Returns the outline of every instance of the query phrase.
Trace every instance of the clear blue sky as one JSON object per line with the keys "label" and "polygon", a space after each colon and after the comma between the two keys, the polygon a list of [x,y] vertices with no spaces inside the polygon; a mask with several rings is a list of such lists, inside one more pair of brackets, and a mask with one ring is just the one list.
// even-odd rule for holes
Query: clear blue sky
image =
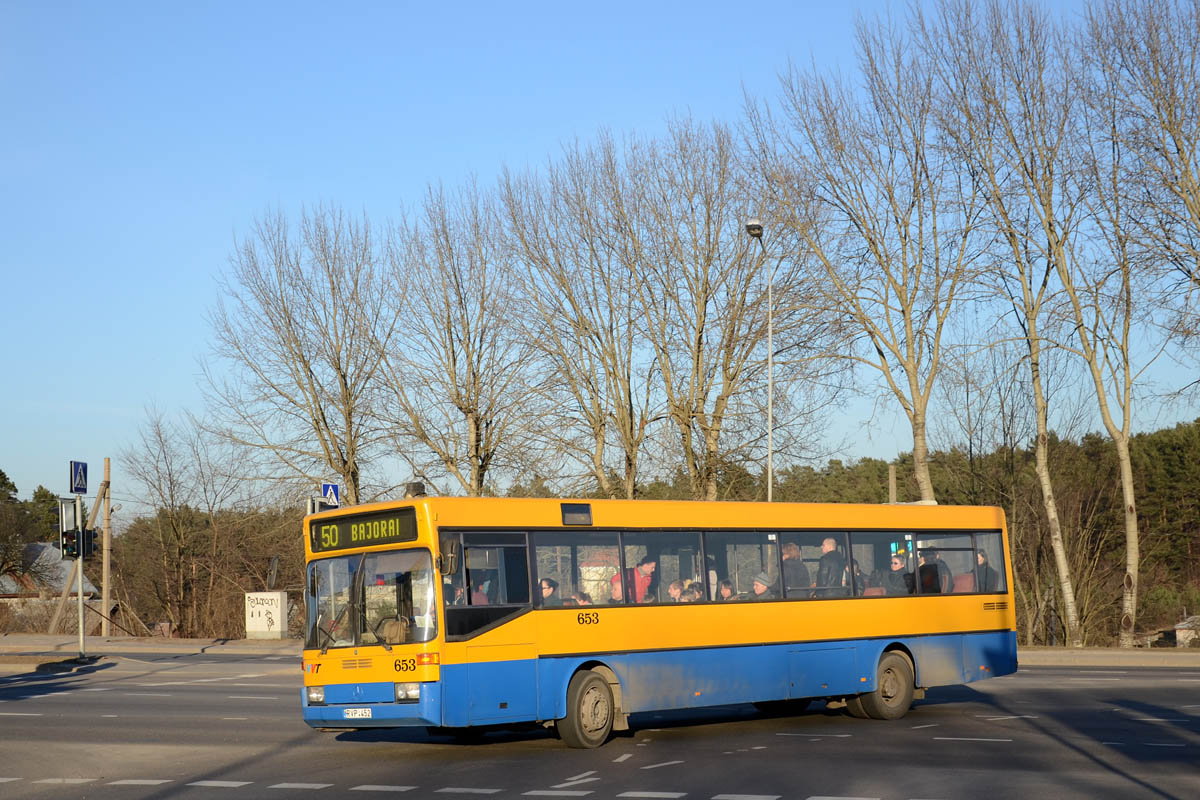
{"label": "clear blue sky", "polygon": [[[428,182],[455,184],[472,172],[489,181],[503,165],[519,168],[554,156],[564,140],[591,138],[599,128],[654,134],[673,111],[734,121],[740,112],[743,86],[772,95],[789,60],[852,69],[854,15],[905,6],[878,0],[845,2],[728,2],[487,3],[73,3],[8,0],[0,8],[0,269],[3,280],[0,331],[7,355],[0,401],[0,465],[27,498],[39,484],[66,495],[68,460],[89,461],[94,493],[104,460],[132,444],[151,406],[172,417],[185,409],[201,411],[197,360],[209,351],[206,315],[235,240],[267,209],[329,203],[385,220],[418,197]],[[902,430],[861,444],[890,457],[906,438]]]}

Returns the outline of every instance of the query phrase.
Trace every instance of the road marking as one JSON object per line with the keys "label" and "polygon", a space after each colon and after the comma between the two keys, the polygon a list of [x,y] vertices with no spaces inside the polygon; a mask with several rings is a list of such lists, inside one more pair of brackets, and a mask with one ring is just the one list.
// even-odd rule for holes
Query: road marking
{"label": "road marking", "polygon": [[681,798],[686,796],[686,792],[661,792],[639,791],[632,791],[619,794],[616,797],[641,798],[650,798],[648,799],[658,798],[666,800],[671,800],[677,798]]}
{"label": "road marking", "polygon": [[170,697],[173,695],[169,693],[144,693],[124,692],[123,694],[126,696],[136,696],[159,697]]}
{"label": "road marking", "polygon": [[1183,708],[1200,708],[1200,704],[1188,704],[1190,705],[1185,705],[1181,707]]}
{"label": "road marking", "polygon": [[169,779],[126,779],[111,782],[106,785],[143,785],[145,786],[160,785],[173,782]]}
{"label": "road marking", "polygon": [[331,786],[334,784],[322,783],[281,783],[266,787],[272,789],[323,789]]}
{"label": "road marking", "polygon": [[100,688],[86,688],[77,690],[83,692],[99,692],[110,691],[113,689],[110,687],[104,687]]}
{"label": "road marking", "polygon": [[750,749],[757,750],[767,749],[767,747],[765,746],[755,746]]}
{"label": "road marking", "polygon": [[1104,741],[1106,742],[1102,742],[1103,745],[1116,746],[1124,746],[1124,743],[1122,742]]}
{"label": "road marking", "polygon": [[820,737],[827,738],[850,738],[852,734],[820,734],[798,733],[778,733],[775,735],[783,736],[806,737],[816,738]]}
{"label": "road marking", "polygon": [[418,788],[414,786],[388,785],[358,785],[360,786],[351,787],[350,791],[364,791],[387,792],[405,792]]}
{"label": "road marking", "polygon": [[927,724],[915,726],[911,726],[913,730],[929,728],[938,726],[938,724],[935,723],[931,724]]}
{"label": "road marking", "polygon": [[1034,715],[1015,715],[1005,716],[987,717],[984,715],[975,715],[978,717],[983,717],[988,721],[994,721],[1018,719],[1037,719],[1038,717]]}
{"label": "road marking", "polygon": [[593,793],[589,790],[565,791],[543,790],[532,790],[522,793],[526,796],[572,797],[581,797]]}
{"label": "road marking", "polygon": [[1091,670],[1083,674],[1128,674],[1128,671],[1120,670]]}
{"label": "road marking", "polygon": [[14,782],[22,779],[16,778],[0,777],[0,783]]}
{"label": "road marking", "polygon": [[1185,747],[1186,745],[1182,743],[1143,743],[1147,746],[1160,747]]}
{"label": "road marking", "polygon": [[1012,742],[1012,739],[1004,738],[980,738],[958,737],[933,737],[934,740],[951,741],[962,741],[985,742]]}
{"label": "road marking", "polygon": [[1175,723],[1191,721],[1186,719],[1156,718],[1130,718],[1134,721],[1156,722]]}
{"label": "road marking", "polygon": [[573,776],[566,779],[567,782],[576,781],[596,774],[596,770],[589,771]]}
{"label": "road marking", "polygon": [[250,718],[242,717],[223,717],[222,720],[225,721],[246,721]]}
{"label": "road marking", "polygon": [[680,760],[672,760],[674,761],[663,762],[656,764],[649,765],[641,767],[641,769],[646,770],[652,769],[684,763],[684,761]]}
{"label": "road marking", "polygon": [[44,714],[38,713],[9,712],[0,712],[0,716],[27,716],[32,717],[41,716]]}
{"label": "road marking", "polygon": [[837,796],[811,796],[806,799],[809,800],[881,800],[878,798],[857,797]]}
{"label": "road marking", "polygon": [[597,777],[590,777],[592,778],[587,778],[575,780],[571,780],[552,786],[553,789],[564,789],[569,788],[583,784],[601,780]]}
{"label": "road marking", "polygon": [[118,718],[119,715],[113,714],[106,714],[101,716],[103,717],[101,718]]}
{"label": "road marking", "polygon": [[456,787],[447,787],[434,790],[438,793],[484,794],[494,794],[503,791],[502,789],[482,788]]}
{"label": "road marking", "polygon": [[1120,681],[1120,678],[1069,678],[1068,680],[1073,682],[1077,682],[1084,681],[1082,682],[1093,681]]}
{"label": "road marking", "polygon": [[227,696],[227,699],[252,700],[279,700],[280,698],[276,696]]}
{"label": "road marking", "polygon": [[35,781],[32,783],[39,784],[69,784],[74,785],[90,783],[96,781],[96,778],[48,778]]}
{"label": "road marking", "polygon": [[613,759],[613,763],[621,763],[630,758],[632,754],[626,753]]}
{"label": "road marking", "polygon": [[760,795],[738,794],[720,794],[713,796],[712,800],[778,800],[782,795]]}
{"label": "road marking", "polygon": [[203,781],[199,781],[186,784],[187,786],[191,786],[211,788],[239,788],[251,784],[251,781],[228,781],[207,780]]}

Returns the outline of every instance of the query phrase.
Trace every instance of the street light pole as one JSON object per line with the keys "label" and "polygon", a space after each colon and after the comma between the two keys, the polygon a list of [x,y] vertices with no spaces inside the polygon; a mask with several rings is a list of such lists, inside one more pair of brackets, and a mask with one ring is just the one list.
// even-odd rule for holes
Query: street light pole
{"label": "street light pole", "polygon": [[764,261],[768,266],[768,360],[767,364],[768,378],[768,395],[767,424],[768,442],[767,465],[767,502],[773,502],[773,267],[768,261],[765,246],[762,240],[763,228],[761,221],[756,218],[750,218],[745,225],[746,233],[758,242]]}

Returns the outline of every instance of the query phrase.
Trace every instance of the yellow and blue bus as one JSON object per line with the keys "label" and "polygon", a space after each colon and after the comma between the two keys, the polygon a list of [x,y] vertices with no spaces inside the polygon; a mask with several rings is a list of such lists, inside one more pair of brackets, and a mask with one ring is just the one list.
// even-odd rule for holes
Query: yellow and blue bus
{"label": "yellow and blue bus", "polygon": [[1003,511],[990,507],[424,497],[321,512],[305,518],[307,632],[303,656],[303,719],[315,729],[417,726],[464,733],[482,726],[540,723],[555,727],[567,745],[598,747],[634,713],[744,703],[801,709],[812,699],[841,702],[853,716],[893,719],[902,716],[927,687],[965,683],[1015,672],[1017,660],[1009,549]]}

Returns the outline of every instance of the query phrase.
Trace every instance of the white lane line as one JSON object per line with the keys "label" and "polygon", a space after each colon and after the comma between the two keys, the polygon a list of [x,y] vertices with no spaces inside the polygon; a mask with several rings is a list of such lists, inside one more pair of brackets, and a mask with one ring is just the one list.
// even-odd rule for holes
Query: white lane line
{"label": "white lane line", "polygon": [[418,787],[413,786],[391,785],[361,785],[349,788],[352,791],[394,792],[403,792],[410,791]]}
{"label": "white lane line", "polygon": [[593,793],[589,790],[575,790],[577,791],[563,790],[558,791],[550,790],[533,790],[522,793],[525,796],[569,797],[581,797]]}
{"label": "white lane line", "polygon": [[1186,745],[1182,743],[1143,743],[1147,746],[1158,747],[1185,747]]}
{"label": "white lane line", "polygon": [[126,779],[115,781],[106,784],[114,786],[118,785],[145,786],[151,786],[160,785],[173,782],[169,779]]}
{"label": "white lane line", "polygon": [[820,734],[798,733],[778,733],[775,735],[782,736],[805,737],[814,738],[850,738],[852,734]]}
{"label": "white lane line", "polygon": [[279,696],[227,696],[227,699],[252,700],[279,700]]}
{"label": "white lane line", "polygon": [[40,713],[10,712],[0,712],[0,716],[16,716],[39,717],[44,715]]}
{"label": "white lane line", "polygon": [[228,781],[206,780],[204,781],[199,781],[186,784],[188,786],[212,788],[239,788],[251,784],[251,781]]}
{"label": "white lane line", "polygon": [[621,763],[631,758],[632,754],[626,753],[613,759],[613,763]]}
{"label": "white lane line", "polygon": [[938,726],[938,724],[935,723],[931,724],[927,724],[915,726],[911,726],[913,730],[929,728]]}
{"label": "white lane line", "polygon": [[984,742],[1011,742],[1014,740],[1007,738],[981,738],[959,737],[933,737],[934,740],[949,741],[961,741]]}
{"label": "white lane line", "polygon": [[1106,681],[1120,681],[1120,678],[1069,678],[1068,680],[1072,682],[1083,682]]}
{"label": "white lane line", "polygon": [[438,793],[478,794],[494,794],[503,791],[502,789],[482,788],[458,787],[446,787],[435,790]]}
{"label": "white lane line", "polygon": [[1181,707],[1183,708],[1200,708],[1200,704],[1188,704],[1190,705],[1185,705]]}
{"label": "white lane line", "polygon": [[101,716],[103,717],[101,718],[118,718],[119,715],[113,714],[105,714]]}
{"label": "white lane line", "polygon": [[264,673],[251,673],[249,674],[244,674],[238,675],[233,677],[234,680],[265,677],[268,674]]}
{"label": "white lane line", "polygon": [[640,791],[629,791],[617,795],[617,797],[640,798],[670,800],[685,797],[687,792],[662,792]]}
{"label": "white lane line", "polygon": [[663,762],[641,767],[642,770],[646,770],[685,763],[681,760],[672,760],[674,761]]}
{"label": "white lane line", "polygon": [[[1007,716],[985,717],[986,721],[994,721],[1018,719],[1038,719],[1038,717],[1034,715],[1011,715]],[[975,715],[979,717],[984,715]]]}
{"label": "white lane line", "polygon": [[225,721],[246,721],[249,719],[245,717],[223,717],[222,720]]}
{"label": "white lane line", "polygon": [[100,688],[86,688],[77,690],[83,692],[99,692],[110,691],[113,689],[110,687],[104,687]]}
{"label": "white lane line", "polygon": [[240,688],[265,688],[286,690],[290,690],[296,687],[286,685],[258,683],[234,683],[229,686]]}
{"label": "white lane line", "polygon": [[767,747],[765,746],[755,746],[750,749],[755,750],[760,750],[767,749]]}
{"label": "white lane line", "polygon": [[1192,721],[1188,719],[1160,718],[1130,718],[1134,721],[1155,722],[1175,723]]}
{"label": "white lane line", "polygon": [[1079,673],[1082,674],[1122,674],[1120,675],[1128,674],[1128,671],[1120,670],[1090,670],[1090,671]]}
{"label": "white lane line", "polygon": [[320,789],[324,789],[334,785],[326,783],[281,783],[266,787],[272,789],[295,789],[299,790]]}
{"label": "white lane line", "polygon": [[566,782],[576,781],[596,774],[596,770],[592,770],[567,778]]}
{"label": "white lane line", "polygon": [[135,696],[158,697],[170,697],[173,695],[169,693],[146,693],[124,692],[123,694],[126,696]]}
{"label": "white lane line", "polygon": [[879,798],[869,797],[830,796],[810,796],[805,800],[880,800]]}
{"label": "white lane line", "polygon": [[739,794],[719,794],[713,796],[712,800],[778,800],[782,795],[761,795]]}
{"label": "white lane line", "polygon": [[19,778],[0,777],[0,783],[14,782],[22,779]]}
{"label": "white lane line", "polygon": [[49,778],[33,781],[36,784],[65,784],[76,785],[90,783],[99,779],[94,778]]}
{"label": "white lane line", "polygon": [[566,789],[583,784],[599,781],[599,776],[575,780],[571,780],[552,786],[553,789]]}
{"label": "white lane line", "polygon": [[1100,744],[1111,746],[1124,746],[1124,742],[1105,741]]}

